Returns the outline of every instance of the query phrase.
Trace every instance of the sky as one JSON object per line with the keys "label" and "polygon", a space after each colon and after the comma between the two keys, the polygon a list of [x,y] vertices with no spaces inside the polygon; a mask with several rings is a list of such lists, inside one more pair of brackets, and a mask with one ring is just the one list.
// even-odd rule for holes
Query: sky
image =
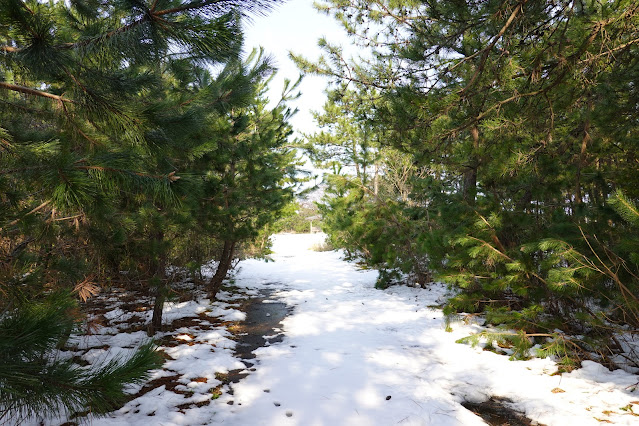
{"label": "sky", "polygon": [[[279,71],[269,90],[269,99],[276,102],[280,97],[285,77],[295,82],[301,73],[288,56],[289,52],[303,55],[308,59],[317,59],[322,52],[317,45],[318,38],[325,37],[330,43],[346,46],[349,42],[345,32],[332,17],[319,13],[313,6],[313,0],[290,0],[276,6],[267,16],[254,16],[252,22],[245,23],[245,45],[248,52],[252,48],[263,47],[266,54],[270,55]],[[298,132],[311,133],[317,130],[310,111],[320,111],[326,98],[324,91],[328,81],[324,78],[315,76],[306,76],[300,87],[301,97],[292,105],[300,110],[290,122]]]}

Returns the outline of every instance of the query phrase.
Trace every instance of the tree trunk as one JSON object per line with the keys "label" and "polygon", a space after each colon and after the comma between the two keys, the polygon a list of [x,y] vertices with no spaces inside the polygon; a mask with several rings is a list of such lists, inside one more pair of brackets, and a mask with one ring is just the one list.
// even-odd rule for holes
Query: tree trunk
{"label": "tree trunk", "polygon": [[470,167],[464,172],[463,181],[463,198],[470,206],[475,205],[476,197],[477,171],[476,167]]}
{"label": "tree trunk", "polygon": [[162,321],[163,307],[166,297],[166,293],[162,287],[158,286],[156,295],[154,303],[152,319],[148,329],[149,336],[154,335],[156,331],[161,331]]}
{"label": "tree trunk", "polygon": [[209,296],[211,300],[214,300],[221,287],[224,280],[231,266],[234,255],[234,252],[236,241],[225,240],[220,260],[216,272],[209,282]]}
{"label": "tree trunk", "polygon": [[148,335],[151,336],[161,330],[162,322],[163,306],[167,296],[168,290],[166,280],[166,254],[163,247],[163,241],[164,235],[163,231],[159,231],[156,235],[156,239],[157,245],[160,251],[152,263],[154,272],[155,289],[156,291],[154,303],[152,319],[148,329]]}
{"label": "tree trunk", "polygon": [[578,160],[576,177],[575,188],[575,200],[576,204],[582,204],[582,194],[581,173],[582,169],[585,165],[585,161],[587,150],[587,146],[591,139],[590,134],[590,121],[586,120],[584,124],[583,135],[582,139],[581,144],[580,152]]}
{"label": "tree trunk", "polygon": [[376,162],[375,164],[374,181],[374,193],[375,197],[377,197],[379,192],[379,166]]}
{"label": "tree trunk", "polygon": [[479,164],[477,156],[477,151],[479,147],[479,130],[477,126],[473,126],[471,129],[471,134],[473,141],[473,153],[471,156],[467,169],[464,173],[463,178],[463,189],[462,187],[464,201],[466,201],[469,205],[474,206],[475,204],[477,192],[477,171]]}

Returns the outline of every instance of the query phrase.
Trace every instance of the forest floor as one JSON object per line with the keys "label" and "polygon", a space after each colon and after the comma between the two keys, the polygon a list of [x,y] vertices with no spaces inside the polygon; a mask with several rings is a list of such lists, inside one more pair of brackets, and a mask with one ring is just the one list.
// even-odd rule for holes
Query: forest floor
{"label": "forest floor", "polygon": [[[639,377],[621,370],[611,371],[599,364],[587,361],[571,373],[558,373],[558,367],[551,359],[509,360],[507,348],[500,354],[455,342],[483,328],[472,316],[462,317],[447,332],[443,312],[437,307],[445,299],[446,287],[435,284],[425,289],[397,286],[383,291],[373,289],[377,273],[344,261],[339,252],[316,252],[308,249],[322,240],[322,234],[310,235],[281,235],[275,236],[273,262],[252,260],[242,261],[232,284],[235,290],[221,293],[220,301],[211,304],[205,299],[174,301],[165,307],[166,328],[158,341],[167,361],[148,383],[131,389],[132,399],[120,409],[104,417],[89,416],[71,420],[80,424],[105,425],[254,425],[287,426],[463,425],[486,424],[475,412],[481,412],[491,424],[597,425],[602,423],[624,425],[639,424]],[[76,339],[65,355],[89,363],[105,360],[115,354],[125,354],[144,337],[143,327],[149,316],[148,303],[133,296],[118,295],[95,302],[92,320],[94,334]]]}

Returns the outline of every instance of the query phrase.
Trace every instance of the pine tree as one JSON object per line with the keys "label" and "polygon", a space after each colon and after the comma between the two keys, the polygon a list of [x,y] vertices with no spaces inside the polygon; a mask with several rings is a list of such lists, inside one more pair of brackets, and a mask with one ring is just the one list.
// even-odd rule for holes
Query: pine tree
{"label": "pine tree", "polygon": [[274,70],[262,56],[262,52],[253,52],[245,62],[238,60],[230,62],[219,78],[235,87],[245,88],[243,92],[235,93],[237,99],[222,106],[227,110],[225,115],[211,117],[215,139],[204,143],[193,151],[193,167],[203,179],[197,215],[198,223],[206,233],[213,235],[222,243],[216,272],[207,284],[210,295],[214,298],[228,272],[241,244],[255,239],[261,230],[276,220],[280,215],[280,211],[292,200],[294,177],[298,163],[294,151],[288,146],[292,130],[288,120],[295,112],[285,105],[296,89],[296,84],[285,88],[282,98],[272,109],[268,108],[264,93],[266,86]]}
{"label": "pine tree", "polygon": [[[462,287],[465,292],[450,301],[449,311],[461,310],[486,311],[505,326],[520,326],[519,315],[528,308],[539,314],[529,321],[543,334],[561,325],[567,333],[601,341],[612,351],[621,349],[607,329],[615,312],[626,312],[620,323],[633,324],[633,301],[618,283],[626,285],[634,280],[618,281],[601,264],[623,266],[626,226],[608,202],[615,204],[614,190],[621,189],[632,202],[637,201],[636,168],[630,164],[636,157],[636,124],[630,111],[636,107],[637,45],[639,26],[639,10],[634,2],[553,2],[509,1],[425,2],[376,0],[371,2],[325,1],[319,8],[341,22],[359,46],[369,49],[370,54],[351,60],[343,57],[341,49],[322,42],[327,55],[315,64],[296,56],[298,63],[306,72],[331,76],[336,82],[379,92],[373,119],[390,132],[383,145],[390,145],[411,156],[413,164],[429,169],[429,175],[415,182],[412,198],[419,207],[413,214],[428,232],[418,231],[418,249],[427,256],[431,270],[444,280]],[[607,312],[608,321],[588,308],[593,303]]]}
{"label": "pine tree", "polygon": [[346,249],[349,254],[359,256],[375,267],[381,269],[377,287],[385,287],[398,280],[402,273],[411,273],[411,279],[423,285],[429,276],[425,266],[427,260],[416,242],[424,228],[414,220],[417,204],[410,196],[415,179],[426,174],[425,170],[415,167],[408,156],[390,147],[382,147],[382,142],[390,136],[375,118],[376,100],[380,97],[376,91],[363,88],[358,92],[341,87],[328,92],[329,98],[322,113],[315,114],[316,120],[322,129],[319,133],[308,135],[304,147],[316,166],[332,171],[326,176],[327,192],[324,203],[320,206],[331,245]]}
{"label": "pine tree", "polygon": [[100,3],[92,1],[52,2],[1,0],[0,5],[0,199],[0,321],[3,343],[0,382],[3,416],[43,414],[76,410],[88,405],[98,410],[111,409],[121,398],[125,384],[142,380],[146,371],[158,364],[151,346],[143,346],[133,358],[85,370],[54,357],[55,350],[66,340],[75,321],[68,296],[52,300],[52,295],[73,289],[84,299],[98,291],[98,281],[117,270],[133,245],[134,228],[143,228],[142,256],[131,259],[149,265],[158,286],[158,305],[161,309],[165,268],[170,248],[164,233],[181,227],[187,204],[188,179],[182,186],[176,165],[185,163],[183,154],[188,135],[197,133],[201,126],[191,132],[183,132],[204,115],[195,109],[181,108],[178,99],[188,104],[189,86],[183,75],[192,75],[194,69],[236,58],[241,45],[240,17],[246,13],[264,11],[275,2],[242,0],[188,1],[171,0]]}

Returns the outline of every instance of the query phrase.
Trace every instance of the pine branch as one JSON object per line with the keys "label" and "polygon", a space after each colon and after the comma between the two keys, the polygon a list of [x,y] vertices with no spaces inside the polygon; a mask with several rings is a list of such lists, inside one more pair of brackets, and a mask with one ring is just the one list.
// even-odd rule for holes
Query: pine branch
{"label": "pine branch", "polygon": [[621,191],[617,191],[614,195],[609,201],[609,202],[622,217],[627,221],[632,224],[639,224],[639,210],[636,205],[625,196]]}
{"label": "pine branch", "polygon": [[226,2],[224,0],[207,0],[203,1],[196,1],[191,3],[187,3],[177,7],[156,12],[154,12],[154,15],[159,16],[170,14],[173,14],[185,11],[202,8],[213,5]]}
{"label": "pine branch", "polygon": [[[151,8],[147,10],[141,17],[123,26],[103,34],[79,41],[60,44],[52,46],[53,49],[64,50],[74,50],[92,45],[99,42],[103,42],[131,31],[146,23],[154,22],[162,22],[166,24],[174,24],[161,18],[167,15],[175,15],[185,12],[208,9],[214,6],[219,6],[219,14],[223,14],[226,10],[228,11],[241,6],[268,8],[273,3],[279,2],[281,0],[264,0],[256,2],[252,2],[235,0],[212,0],[196,1],[184,4],[173,8],[161,10],[157,10],[157,0],[155,0]],[[0,46],[0,51],[7,53],[18,53],[24,51],[24,47],[5,46]]]}
{"label": "pine branch", "polygon": [[0,82],[0,88],[7,90],[21,93],[29,95],[34,96],[52,99],[62,103],[75,103],[73,100],[64,98],[64,97],[52,94],[42,91],[35,89],[3,82]]}
{"label": "pine branch", "polygon": [[89,369],[81,368],[70,361],[58,360],[53,356],[55,349],[67,339],[76,321],[70,310],[76,305],[68,293],[55,293],[42,302],[22,306],[0,319],[0,416],[9,415],[13,418],[27,418],[35,415],[52,414],[89,408],[100,413],[113,409],[125,399],[124,385],[144,381],[149,370],[158,367],[162,362],[151,342],[142,346],[128,359],[116,358],[102,365],[97,365]]}
{"label": "pine branch", "polygon": [[173,14],[198,9],[205,9],[217,5],[221,5],[220,8],[226,7],[228,8],[237,7],[246,4],[256,7],[268,8],[273,3],[279,2],[281,0],[248,2],[239,0],[203,0],[184,4],[177,7],[152,13],[156,16],[161,16],[169,14]]}
{"label": "pine branch", "polygon": [[478,66],[464,89],[460,90],[460,96],[468,92],[483,71],[487,60],[492,49],[505,33],[517,16],[522,10],[524,5],[529,1],[527,0],[522,0],[515,8],[508,19],[499,32],[486,47],[482,49],[483,53]]}
{"label": "pine branch", "polygon": [[6,227],[10,227],[15,225],[21,221],[24,217],[31,215],[37,212],[45,207],[50,204],[50,200],[47,200],[41,204],[30,211],[20,218],[14,220],[9,223],[4,227],[0,227],[0,232],[2,232]]}
{"label": "pine branch", "polygon": [[135,172],[128,170],[114,168],[110,167],[100,166],[76,166],[77,169],[92,171],[96,171],[109,172],[120,174],[132,174],[141,177],[154,179],[159,180],[167,180],[171,182],[174,182],[180,179],[180,176],[175,176],[176,171],[171,172],[166,175],[157,175],[149,174],[141,172]]}

